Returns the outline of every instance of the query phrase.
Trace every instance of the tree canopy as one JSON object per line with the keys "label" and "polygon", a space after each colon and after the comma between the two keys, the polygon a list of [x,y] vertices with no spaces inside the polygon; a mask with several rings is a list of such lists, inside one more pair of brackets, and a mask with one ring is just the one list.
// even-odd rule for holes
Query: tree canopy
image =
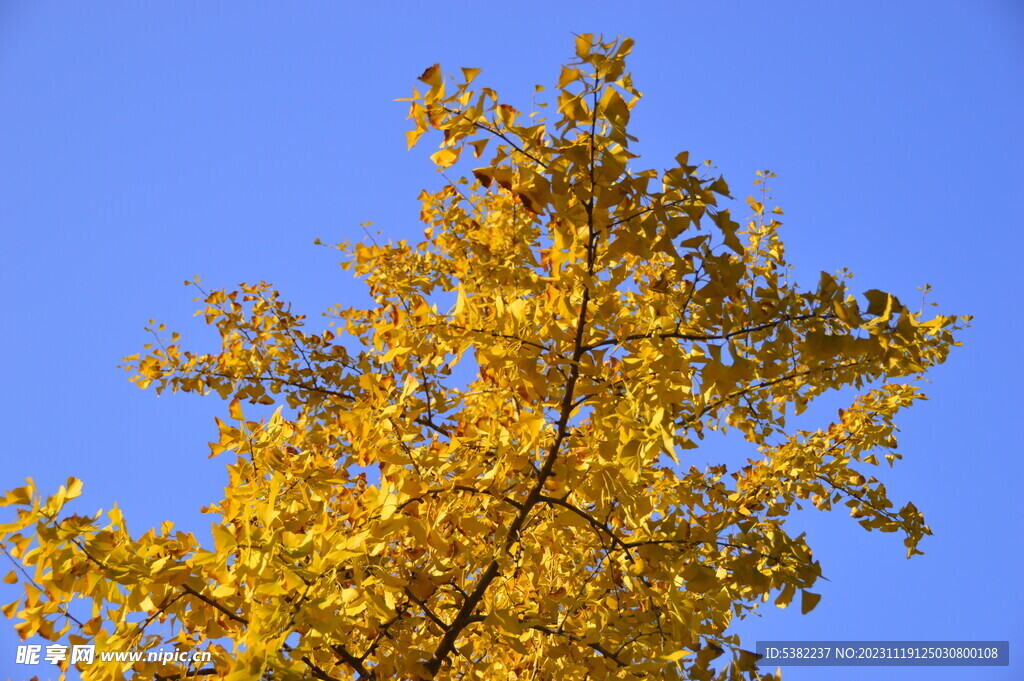
{"label": "tree canopy", "polygon": [[[410,101],[410,148],[426,133],[443,133],[433,164],[470,173],[422,196],[423,241],[339,243],[344,265],[367,284],[372,305],[329,308],[330,327],[316,331],[266,282],[200,293],[206,322],[219,330],[221,347],[209,353],[185,350],[179,337],[154,324],[155,342],[125,361],[139,387],[217,395],[231,402],[211,454],[229,458],[225,497],[203,509],[214,517],[210,541],[175,529],[172,522],[134,536],[117,508],[88,517],[62,511],[83,487],[73,478],[51,496],[41,496],[32,482],[5,495],[18,516],[0,527],[3,546],[18,564],[7,580],[24,582],[24,596],[3,608],[22,636],[93,644],[100,650],[207,649],[211,663],[79,664],[82,678],[92,680],[185,678],[262,679],[660,679],[767,678],[729,626],[767,602],[811,611],[820,597],[811,590],[822,572],[804,538],[786,529],[794,508],[845,506],[865,529],[903,533],[909,558],[930,530],[912,502],[897,508],[874,470],[897,459],[894,416],[923,396],[916,384],[929,368],[944,361],[967,317],[927,316],[883,291],[850,292],[847,273],[823,274],[813,290],[793,282],[779,236],[781,209],[766,205],[770,172],[757,173],[758,197],[736,202],[724,178],[682,152],[668,171],[636,170],[628,121],[641,95],[624,65],[633,42],[582,36],[551,91],[537,86],[530,114],[505,103],[493,89],[473,86],[479,68],[446,78],[437,64],[425,70]],[[749,444],[744,466],[698,466],[692,457],[710,431],[735,431]],[[786,426],[819,395],[852,388],[858,396],[830,423],[811,431]],[[277,407],[270,417],[254,418],[246,403]],[[750,214],[741,226],[727,205]]]}

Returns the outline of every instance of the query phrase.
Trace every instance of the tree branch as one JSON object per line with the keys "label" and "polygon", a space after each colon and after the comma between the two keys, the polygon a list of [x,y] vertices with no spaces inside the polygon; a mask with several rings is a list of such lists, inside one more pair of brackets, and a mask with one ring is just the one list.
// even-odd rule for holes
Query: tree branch
{"label": "tree branch", "polygon": [[769,387],[798,378],[819,373],[825,373],[848,368],[861,364],[863,360],[852,360],[834,366],[813,368],[795,372],[773,379],[759,382],[753,385],[732,392],[706,405],[693,416],[678,423],[679,427],[684,427],[700,419],[710,411],[732,400],[754,391]]}
{"label": "tree branch", "polygon": [[[470,121],[474,126],[491,134],[501,139],[511,146],[516,151],[522,154],[533,161],[546,170],[549,167],[542,161],[528,152],[508,138],[504,133],[478,121]],[[454,115],[462,115],[462,112],[445,107],[441,107],[448,113]]]}
{"label": "tree branch", "polygon": [[322,681],[343,681],[328,674],[321,668],[313,663],[309,656],[303,656],[301,659],[309,668],[314,677]]}
{"label": "tree branch", "polygon": [[634,560],[630,550],[631,546],[615,534],[612,529],[583,510],[563,499],[541,495],[538,500],[544,502],[564,508],[572,512],[585,520],[600,533],[602,532],[608,536],[612,541],[615,544],[625,551],[628,558],[631,562]]}
{"label": "tree branch", "polygon": [[184,592],[195,597],[219,611],[231,619],[245,625],[249,624],[248,619],[238,615],[225,607],[212,598],[208,597],[184,583],[181,588]]}
{"label": "tree branch", "polygon": [[[363,660],[354,656],[341,644],[332,644],[330,648],[335,655],[345,663],[352,667],[359,675],[359,679],[365,679],[367,680],[375,678],[375,673],[365,667]],[[306,661],[307,657],[302,660]]]}
{"label": "tree branch", "polygon": [[[582,641],[582,637],[572,633],[560,629],[556,629],[543,625],[530,625],[530,628],[553,636],[562,636],[576,642]],[[599,643],[586,643],[586,645],[605,657],[613,661],[620,667],[625,667],[630,664],[621,659],[618,654],[610,651],[605,648]]]}
{"label": "tree branch", "polygon": [[[583,339],[586,327],[590,294],[589,286],[584,282],[579,314],[577,318],[572,359],[563,397],[555,436],[534,484],[507,532],[502,552],[506,553],[518,539],[531,510],[539,501],[547,480],[552,474],[559,451],[567,435],[575,388],[579,375],[580,360],[584,352]],[[432,656],[425,664],[432,676],[437,674],[442,664],[455,647],[455,643],[461,632],[470,622],[487,589],[500,572],[499,558],[494,558],[483,573],[439,643]],[[587,247],[587,264],[588,276],[593,274],[596,245],[596,232],[594,226],[594,176],[596,161],[594,138],[596,128],[597,108],[595,104],[591,128],[591,157],[590,170],[591,192],[586,208],[589,237]]]}
{"label": "tree branch", "polygon": [[688,334],[677,332],[654,333],[629,335],[622,338],[611,338],[584,346],[587,351],[608,345],[619,345],[630,340],[653,339],[675,339],[691,341],[705,341],[726,340],[738,336],[753,333],[780,325],[787,322],[796,321],[803,321],[809,319],[818,319],[827,320],[836,318],[834,314],[807,314],[794,317],[787,315],[778,319],[751,327],[747,327],[723,334],[714,335],[696,334]]}

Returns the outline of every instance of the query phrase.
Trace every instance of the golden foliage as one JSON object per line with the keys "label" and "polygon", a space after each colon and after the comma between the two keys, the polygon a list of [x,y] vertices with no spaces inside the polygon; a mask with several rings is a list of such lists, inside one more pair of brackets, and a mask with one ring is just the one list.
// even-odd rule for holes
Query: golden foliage
{"label": "golden foliage", "polygon": [[[314,333],[266,283],[203,294],[205,320],[221,331],[220,351],[207,355],[183,350],[176,334],[125,360],[140,388],[216,394],[232,400],[211,453],[234,457],[224,499],[206,510],[215,515],[210,546],[170,525],[133,537],[116,509],[102,517],[62,516],[62,506],[82,490],[76,479],[45,500],[30,483],[5,495],[18,517],[0,528],[5,547],[28,570],[23,599],[4,608],[22,635],[93,642],[101,649],[205,648],[213,652],[210,679],[671,679],[760,678],[755,655],[743,651],[728,625],[770,599],[784,608],[800,590],[803,611],[814,607],[820,569],[803,537],[788,534],[785,519],[804,500],[823,510],[844,503],[865,528],[904,533],[909,555],[929,529],[912,503],[895,510],[881,481],[864,472],[880,452],[894,461],[894,413],[921,397],[912,381],[945,358],[966,318],[924,316],[876,289],[855,298],[841,276],[823,274],[815,291],[790,284],[774,211],[765,207],[768,173],[760,173],[761,199],[748,201],[754,217],[742,228],[720,204],[731,195],[725,180],[680,154],[667,172],[634,171],[628,120],[640,97],[624,64],[632,43],[581,36],[553,91],[551,119],[508,106],[492,89],[469,89],[479,69],[462,69],[463,81],[446,80],[437,64],[426,70],[410,102],[410,145],[434,129],[444,137],[432,161],[442,168],[486,158],[464,178],[422,197],[423,242],[341,244],[345,265],[367,283],[375,304],[367,309],[331,309],[339,330]],[[737,470],[688,466],[687,457],[709,430],[735,429],[751,444],[752,460]],[[834,423],[815,432],[787,432],[785,420],[827,391],[851,386],[864,392]],[[80,667],[85,680],[178,678],[184,667],[142,661],[127,669],[99,663]],[[65,609],[77,597],[92,601],[93,619],[77,623]],[[280,406],[269,420],[245,420],[245,402]]]}

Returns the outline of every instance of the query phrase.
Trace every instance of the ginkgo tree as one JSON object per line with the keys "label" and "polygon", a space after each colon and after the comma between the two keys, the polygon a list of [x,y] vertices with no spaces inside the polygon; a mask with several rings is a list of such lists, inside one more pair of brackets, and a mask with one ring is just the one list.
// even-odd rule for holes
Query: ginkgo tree
{"label": "ginkgo tree", "polygon": [[[61,510],[83,487],[75,478],[48,498],[30,483],[5,495],[17,514],[0,529],[24,596],[3,608],[21,634],[111,650],[202,649],[212,652],[211,663],[77,664],[86,680],[211,678],[246,679],[767,679],[729,626],[765,603],[813,609],[821,570],[803,536],[787,530],[787,518],[799,506],[846,507],[865,529],[903,533],[909,557],[930,530],[913,504],[895,506],[874,470],[897,459],[894,415],[923,396],[914,383],[946,357],[969,317],[926,316],[879,289],[852,294],[846,273],[822,274],[814,288],[798,288],[784,258],[777,209],[765,205],[769,172],[759,173],[760,197],[737,207],[752,216],[741,225],[725,205],[736,204],[724,179],[681,152],[667,171],[636,170],[628,122],[641,96],[624,67],[632,42],[581,36],[552,90],[537,87],[535,112],[527,114],[473,83],[479,68],[447,78],[436,64],[425,71],[410,101],[410,147],[431,130],[444,134],[432,163],[466,176],[421,196],[425,238],[418,243],[342,243],[343,264],[367,284],[372,305],[329,309],[330,324],[316,331],[266,282],[200,293],[206,321],[220,330],[220,348],[210,353],[188,351],[160,325],[145,352],[125,359],[139,387],[217,395],[231,401],[212,451],[230,459],[225,497],[203,509],[214,517],[209,540],[164,526],[133,536],[118,509],[86,517]],[[731,431],[746,441],[749,459],[739,467],[697,465],[696,450],[710,431]],[[786,428],[817,396],[842,389],[857,396],[832,422],[814,431]],[[278,406],[258,419],[251,404]]]}

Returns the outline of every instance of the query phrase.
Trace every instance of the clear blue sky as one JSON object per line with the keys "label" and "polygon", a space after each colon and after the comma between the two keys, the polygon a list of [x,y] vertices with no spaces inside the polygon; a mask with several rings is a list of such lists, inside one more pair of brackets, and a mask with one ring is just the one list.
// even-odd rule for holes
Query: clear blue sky
{"label": "clear blue sky", "polygon": [[[907,561],[899,537],[866,532],[844,513],[799,515],[829,581],[819,583],[824,600],[810,616],[766,606],[763,617],[738,628],[751,647],[757,639],[1010,639],[1011,668],[786,669],[785,679],[1021,679],[1024,648],[1021,394],[1021,206],[1024,165],[1024,5],[1014,1],[845,2],[481,3],[58,2],[9,0],[0,4],[0,290],[8,297],[0,337],[4,454],[0,488],[16,487],[27,475],[51,490],[72,474],[86,481],[82,513],[120,503],[136,534],[166,518],[204,534],[210,521],[197,508],[221,497],[224,460],[207,460],[218,400],[140,392],[115,365],[148,340],[142,329],[151,316],[180,331],[194,348],[212,347],[183,280],[199,274],[211,288],[268,279],[311,318],[328,305],[353,299],[361,289],[313,239],[358,238],[360,221],[371,220],[390,237],[415,238],[419,233],[417,193],[438,183],[423,149],[405,151],[405,97],[426,65],[475,66],[510,101],[528,102],[533,83],[551,83],[572,51],[573,31],[629,35],[638,40],[631,66],[645,98],[633,116],[647,165],[663,168],[680,149],[713,160],[742,197],[758,168],[775,170],[774,197],[787,213],[783,235],[800,279],[813,285],[820,270],[853,269],[856,289],[880,288],[914,300],[917,285],[932,283],[941,312],[975,314],[975,325],[926,389],[931,397],[901,419],[903,462],[887,474],[892,497],[917,503],[936,532],[920,546],[927,554]],[[11,622],[0,620],[0,678],[27,676],[13,664],[16,641]]]}

